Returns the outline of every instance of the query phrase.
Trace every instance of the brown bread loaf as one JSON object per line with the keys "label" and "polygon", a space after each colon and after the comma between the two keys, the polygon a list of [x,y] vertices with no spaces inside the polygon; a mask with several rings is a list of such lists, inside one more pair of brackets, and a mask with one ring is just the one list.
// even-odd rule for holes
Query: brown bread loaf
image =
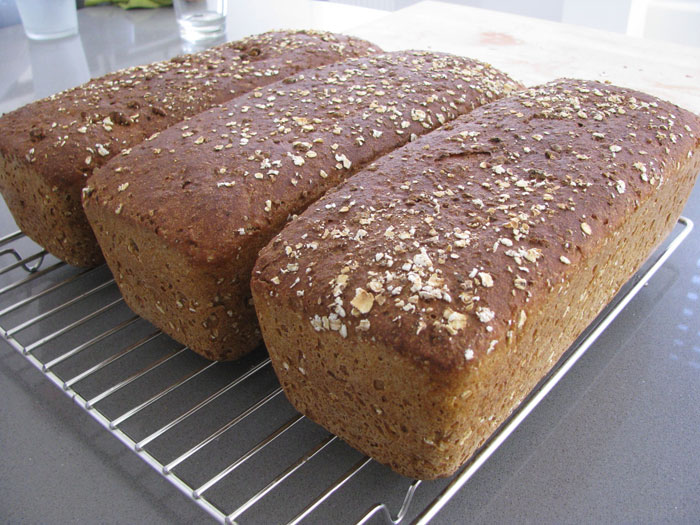
{"label": "brown bread loaf", "polygon": [[109,74],[80,86],[32,103],[0,117],[0,190],[19,227],[36,242],[61,259],[78,266],[93,266],[102,261],[102,255],[82,210],[80,193],[88,175],[122,150],[133,146],[171,125],[232,98],[305,69],[371,53],[377,49],[365,41],[329,33],[306,31],[281,31],[268,33],[225,44],[197,54],[176,57],[170,60],[131,68]]}
{"label": "brown bread loaf", "polygon": [[85,210],[126,301],[134,311],[202,355],[217,360],[237,358],[259,346],[261,338],[251,300],[249,281],[258,252],[282,227],[293,214],[299,213],[326,191],[382,155],[473,108],[518,87],[509,77],[479,62],[446,54],[423,52],[399,52],[351,60],[310,71],[257,90],[175,126],[112,161],[90,178],[84,201]]}
{"label": "brown bread loaf", "polygon": [[700,170],[700,119],[687,111],[639,92],[595,82],[561,80],[488,104],[382,159],[323,197],[284,229],[263,251],[256,265],[251,287],[264,338],[283,388],[296,408],[358,449],[408,477],[429,478],[449,475],[465,462],[517,406],[674,226]]}

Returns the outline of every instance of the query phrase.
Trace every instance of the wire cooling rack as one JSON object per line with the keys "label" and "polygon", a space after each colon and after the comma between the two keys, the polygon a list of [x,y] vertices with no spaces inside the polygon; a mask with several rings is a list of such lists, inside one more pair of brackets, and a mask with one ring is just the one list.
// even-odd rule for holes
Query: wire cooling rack
{"label": "wire cooling rack", "polygon": [[[371,521],[427,523],[441,510],[575,363],[689,234],[694,224],[682,217],[671,235],[575,343],[557,365],[503,425],[457,474],[448,480],[425,482],[403,478],[354,450],[295,411],[285,399],[263,348],[235,363],[210,363],[161,333],[126,307],[106,266],[88,270],[75,269],[45,253],[19,232],[0,238],[0,285],[0,336],[113,435],[220,523],[298,523],[302,521],[364,523]],[[289,508],[288,501],[307,501],[299,508]]]}

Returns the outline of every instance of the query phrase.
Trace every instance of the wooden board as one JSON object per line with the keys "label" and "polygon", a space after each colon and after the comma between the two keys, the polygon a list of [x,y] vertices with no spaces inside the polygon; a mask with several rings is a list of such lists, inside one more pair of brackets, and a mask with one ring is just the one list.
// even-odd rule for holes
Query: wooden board
{"label": "wooden board", "polygon": [[601,80],[637,89],[670,101],[700,114],[700,49],[688,46],[632,37],[584,27],[435,1],[423,1],[352,29],[351,34],[371,40],[388,51],[408,48],[427,49],[456,53],[485,61],[509,73],[530,86],[561,77],[573,77]]}

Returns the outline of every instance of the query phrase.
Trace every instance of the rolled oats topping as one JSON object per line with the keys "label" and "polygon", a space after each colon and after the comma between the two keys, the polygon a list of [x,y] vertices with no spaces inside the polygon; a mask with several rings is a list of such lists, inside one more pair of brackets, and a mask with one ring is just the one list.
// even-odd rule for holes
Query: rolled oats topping
{"label": "rolled oats topping", "polygon": [[[0,155],[6,158],[25,158],[31,166],[28,172],[32,184],[58,188],[51,201],[40,200],[30,207],[17,207],[13,210],[25,232],[58,257],[81,266],[91,266],[101,262],[102,254],[81,205],[81,191],[86,179],[112,159],[130,155],[132,147],[147,141],[155,142],[160,131],[255,88],[269,84],[309,68],[377,51],[371,44],[357,39],[315,31],[274,31],[223,44],[191,55],[178,56],[164,61],[122,69],[29,104],[0,117]],[[21,192],[26,176],[23,168],[0,174],[0,189],[10,204],[16,200],[8,196],[13,192]],[[200,148],[224,152],[230,141],[208,140]],[[156,147],[149,150],[148,163],[154,156],[171,157],[172,146],[168,149]],[[179,125],[181,138],[204,136],[202,132]],[[128,214],[128,203],[124,202],[123,213]]]}
{"label": "rolled oats topping", "polygon": [[[264,86],[227,104],[214,108],[153,139],[147,152],[139,145],[131,154],[130,165],[140,161],[139,173],[119,170],[121,166],[113,165],[108,182],[106,173],[101,181],[125,185],[122,214],[140,217],[146,200],[158,202],[159,216],[147,218],[154,226],[174,215],[192,216],[183,245],[195,256],[218,258],[217,252],[237,250],[238,235],[217,239],[207,234],[210,230],[223,231],[245,229],[251,217],[262,216],[259,228],[273,232],[282,225],[277,217],[290,218],[307,204],[385,152],[407,142],[411,137],[392,134],[393,130],[405,130],[418,136],[488,100],[487,93],[503,95],[519,86],[499,72],[480,63],[446,54],[423,52],[399,52],[346,61],[340,65],[318,68],[291,81]],[[329,228],[327,235],[363,243],[374,212],[367,206],[358,207],[350,194],[343,202],[327,204],[334,212],[348,217],[351,223],[341,229]],[[411,256],[411,265],[428,272],[434,257],[424,246]],[[430,286],[419,291],[424,296],[449,297],[440,287]],[[165,172],[172,192],[153,192]],[[469,232],[455,232],[455,246],[467,246]],[[399,258],[393,253],[382,260],[380,264],[389,267]],[[396,232],[399,236],[412,235],[410,230]],[[448,199],[452,191],[437,194]],[[367,282],[356,285],[370,291]],[[160,225],[161,231],[168,232],[167,226]],[[439,208],[439,197],[432,197]],[[209,197],[190,197],[207,193]]]}
{"label": "rolled oats topping", "polygon": [[[624,215],[663,184],[665,166],[681,140],[687,145],[697,140],[698,131],[677,122],[679,118],[653,97],[598,82],[563,80],[525,90],[479,108],[374,163],[310,207],[264,250],[262,279],[273,275],[280,248],[292,244],[302,234],[319,242],[316,254],[302,248],[297,259],[301,267],[308,266],[321,255],[324,263],[312,265],[301,283],[305,289],[302,309],[329,316],[339,304],[353,309],[344,320],[354,337],[380,340],[417,358],[444,365],[465,366],[483,355],[503,351],[529,323],[524,305],[553,290],[578,268],[579,261],[607,234],[611,208],[615,217]],[[393,121],[399,131],[404,123],[437,121],[436,112],[411,108]],[[332,268],[348,268],[342,289],[328,285]],[[391,104],[382,103],[381,120],[391,113]]]}

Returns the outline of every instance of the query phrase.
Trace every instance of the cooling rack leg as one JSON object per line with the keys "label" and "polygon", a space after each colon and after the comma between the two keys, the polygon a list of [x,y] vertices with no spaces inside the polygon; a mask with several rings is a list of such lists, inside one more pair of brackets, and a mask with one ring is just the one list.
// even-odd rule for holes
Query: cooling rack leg
{"label": "cooling rack leg", "polygon": [[386,523],[397,525],[403,521],[409,509],[416,491],[421,484],[421,480],[414,480],[409,487],[399,510],[395,517],[391,515],[390,511],[387,505],[383,503],[378,504],[371,508],[355,525],[363,525],[368,522],[371,518],[378,514],[382,515]]}

